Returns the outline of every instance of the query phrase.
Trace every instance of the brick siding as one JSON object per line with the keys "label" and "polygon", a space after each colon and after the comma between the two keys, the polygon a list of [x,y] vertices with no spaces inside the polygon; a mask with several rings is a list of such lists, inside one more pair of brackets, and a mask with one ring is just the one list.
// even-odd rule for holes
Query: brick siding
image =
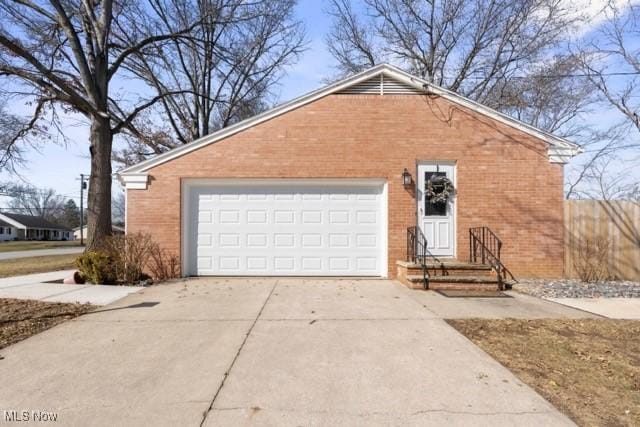
{"label": "brick siding", "polygon": [[503,240],[503,260],[516,276],[557,277],[563,275],[563,165],[548,163],[547,143],[441,99],[419,95],[330,95],[317,101],[151,169],[148,190],[128,190],[127,225],[129,232],[148,232],[164,247],[179,254],[181,242],[181,179],[194,178],[385,178],[388,182],[388,277],[396,276],[396,261],[406,256],[406,228],[415,224],[415,195],[401,185],[401,174],[405,167],[413,173],[418,160],[453,160],[457,162],[457,259],[468,260],[468,228],[475,226],[487,225]]}

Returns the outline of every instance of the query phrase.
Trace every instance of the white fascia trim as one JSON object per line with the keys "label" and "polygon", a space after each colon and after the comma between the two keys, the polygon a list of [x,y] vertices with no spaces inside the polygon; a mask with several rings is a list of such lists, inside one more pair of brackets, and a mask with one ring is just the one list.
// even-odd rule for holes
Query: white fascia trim
{"label": "white fascia trim", "polygon": [[148,183],[148,173],[129,173],[127,174],[118,174],[118,178],[126,190],[146,190]]}
{"label": "white fascia trim", "polygon": [[0,213],[0,219],[12,225],[16,228],[26,230],[28,227],[23,224],[16,221],[11,218]]}
{"label": "white fascia trim", "polygon": [[213,143],[290,111],[378,75],[384,75],[404,82],[420,90],[437,95],[526,133],[543,140],[552,146],[573,149],[573,155],[579,154],[580,147],[574,143],[527,124],[467,98],[403,71],[389,64],[380,64],[362,72],[322,88],[301,96],[274,108],[203,137],[188,144],[178,147],[132,166],[123,169],[117,173],[118,177],[144,172],[156,166],[196,150],[209,144]]}
{"label": "white fascia trim", "polygon": [[389,239],[388,214],[389,210],[388,195],[388,184],[387,180],[384,180],[380,202],[381,204],[380,208],[381,212],[381,227],[380,258],[381,262],[380,271],[380,276],[383,278],[388,278]]}
{"label": "white fascia trim", "polygon": [[214,187],[221,186],[228,187],[252,185],[253,186],[278,187],[323,185],[336,187],[345,186],[380,187],[386,183],[386,179],[382,178],[352,178],[346,177],[344,178],[202,178],[189,178],[183,179],[183,183],[187,188],[200,187]]}
{"label": "white fascia trim", "polygon": [[564,164],[568,163],[570,159],[578,154],[582,153],[584,150],[579,147],[566,147],[550,146],[548,149],[548,155],[550,163],[555,163]]}

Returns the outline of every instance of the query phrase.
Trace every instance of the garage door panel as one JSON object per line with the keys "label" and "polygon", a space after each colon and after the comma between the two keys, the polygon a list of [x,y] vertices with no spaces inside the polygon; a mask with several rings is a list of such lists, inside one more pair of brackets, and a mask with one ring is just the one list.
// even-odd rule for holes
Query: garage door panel
{"label": "garage door panel", "polygon": [[198,188],[192,189],[193,235],[194,249],[190,252],[195,258],[195,273],[199,275],[379,275],[381,270],[382,218],[383,203],[381,187],[365,186],[345,186],[333,187],[300,185],[268,187],[263,185]]}

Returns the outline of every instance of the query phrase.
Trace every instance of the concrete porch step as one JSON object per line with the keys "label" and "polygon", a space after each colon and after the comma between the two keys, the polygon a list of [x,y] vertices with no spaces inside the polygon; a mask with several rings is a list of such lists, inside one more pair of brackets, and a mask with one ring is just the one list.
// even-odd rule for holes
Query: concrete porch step
{"label": "concrete porch step", "polygon": [[[432,275],[429,279],[429,289],[435,290],[440,289],[478,290],[499,290],[498,278],[489,276],[476,276],[468,275],[464,276],[450,275]],[[423,289],[423,275],[406,275],[407,285],[413,289]]]}
{"label": "concrete porch step", "polygon": [[[427,263],[427,268],[431,276],[439,275],[444,276],[495,276],[495,274],[491,267],[487,265],[468,263],[464,262],[448,261],[450,262],[436,263]],[[399,269],[402,269],[408,275],[422,275],[422,266],[418,263],[399,261],[397,264]]]}
{"label": "concrete porch step", "polygon": [[[462,270],[491,270],[491,266],[482,264],[473,263],[458,261],[445,261],[441,263],[433,262],[427,262],[426,264],[427,268],[432,269],[441,269],[439,268]],[[417,263],[402,261],[398,261],[397,264],[403,266],[407,268],[422,268],[421,264]]]}

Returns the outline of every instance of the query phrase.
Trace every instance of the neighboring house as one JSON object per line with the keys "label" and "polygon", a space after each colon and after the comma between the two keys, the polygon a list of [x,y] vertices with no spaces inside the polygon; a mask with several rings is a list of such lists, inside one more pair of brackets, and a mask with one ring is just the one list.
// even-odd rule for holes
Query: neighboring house
{"label": "neighboring house", "polygon": [[0,219],[0,241],[11,241],[16,239],[16,233],[17,229],[11,224]]}
{"label": "neighboring house", "polygon": [[2,233],[0,233],[0,240],[69,240],[72,236],[71,230],[67,228],[48,221],[41,217],[3,212],[0,215],[0,226],[2,226]]}
{"label": "neighboring house", "polygon": [[[124,227],[121,227],[116,225],[112,225],[112,234],[116,235],[117,234],[124,235],[125,231]],[[80,227],[77,227],[73,229],[73,237],[71,237],[75,240],[80,240],[81,236]],[[82,231],[82,238],[85,239],[87,238],[87,226],[83,226]]]}
{"label": "neighboring house", "polygon": [[[388,65],[380,65],[121,171],[118,177],[127,189],[126,223],[128,232],[148,232],[164,248],[180,255],[182,275],[361,276],[396,277],[406,259],[415,260],[416,238],[425,235],[430,252],[441,260],[468,261],[488,232],[472,231],[476,227],[487,227],[502,240],[501,261],[517,276],[561,276],[563,272],[563,165],[581,150],[574,143],[540,130]],[[496,240],[485,240],[483,251],[497,251]],[[450,197],[441,203],[433,203],[447,186]],[[442,176],[449,180],[446,185],[432,186]]]}

